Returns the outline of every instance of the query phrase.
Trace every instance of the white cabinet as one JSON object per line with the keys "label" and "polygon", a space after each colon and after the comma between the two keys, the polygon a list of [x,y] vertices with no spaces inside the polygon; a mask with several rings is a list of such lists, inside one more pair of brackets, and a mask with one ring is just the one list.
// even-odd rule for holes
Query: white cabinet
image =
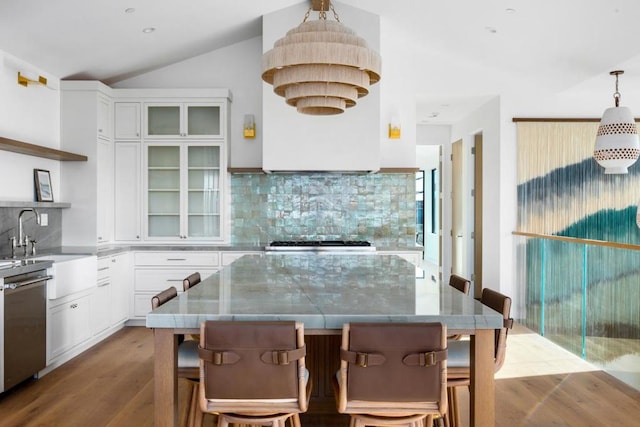
{"label": "white cabinet", "polygon": [[141,137],[141,102],[114,102],[114,138],[117,140],[139,140]]}
{"label": "white cabinet", "polygon": [[132,274],[129,261],[130,255],[127,253],[117,255],[100,257],[97,264],[97,286],[91,297],[91,315],[92,335],[97,335],[111,327],[115,326],[126,321],[129,314],[129,300],[131,289],[131,284]]}
{"label": "white cabinet", "polygon": [[112,238],[113,226],[113,150],[112,152],[113,145],[112,141],[99,138],[97,142],[97,188],[96,221],[97,243],[109,242]]}
{"label": "white cabinet", "polygon": [[225,176],[224,167],[225,156],[222,143],[202,142],[179,143],[175,142],[145,143],[145,238],[151,239],[174,240],[178,239],[209,240],[223,240],[223,193]]}
{"label": "white cabinet", "polygon": [[112,288],[110,278],[98,280],[97,287],[91,297],[91,329],[92,335],[96,335],[107,329],[111,324],[110,313],[110,309],[112,302],[111,294]]}
{"label": "white cabinet", "polygon": [[111,324],[114,325],[126,321],[129,315],[129,301],[132,290],[132,284],[133,274],[131,266],[131,254],[127,253],[113,256],[110,258],[111,268],[111,288],[112,292],[111,319]]}
{"label": "white cabinet", "polygon": [[173,285],[181,294],[183,288],[182,280],[194,272],[199,272],[203,280],[218,270],[220,263],[218,251],[145,251],[134,253],[134,287],[131,318],[136,319],[144,319],[151,308],[151,297]]}
{"label": "white cabinet", "polygon": [[65,352],[82,343],[91,337],[90,317],[90,292],[83,292],[64,298],[57,300],[50,300],[48,328],[50,332],[50,342],[48,348],[48,363]]}
{"label": "white cabinet", "polygon": [[114,193],[114,241],[140,241],[142,235],[141,231],[142,217],[142,194],[141,189],[142,185],[141,170],[142,166],[141,147],[141,142],[119,142],[114,143],[114,162],[115,166]]}
{"label": "white cabinet", "polygon": [[96,122],[97,134],[98,137],[107,139],[111,139],[112,135],[111,130],[112,129],[111,122],[111,101],[108,97],[103,95],[99,95],[97,99],[97,118]]}
{"label": "white cabinet", "polygon": [[60,105],[61,149],[88,156],[87,162],[60,162],[60,179],[61,195],[74,207],[65,212],[62,218],[62,246],[93,246],[111,241],[113,226],[113,169],[111,89],[99,82],[91,81],[60,81]]}
{"label": "white cabinet", "polygon": [[176,102],[172,103],[164,102],[162,103],[145,103],[145,137],[154,139],[161,138],[225,138],[225,110],[223,102]]}

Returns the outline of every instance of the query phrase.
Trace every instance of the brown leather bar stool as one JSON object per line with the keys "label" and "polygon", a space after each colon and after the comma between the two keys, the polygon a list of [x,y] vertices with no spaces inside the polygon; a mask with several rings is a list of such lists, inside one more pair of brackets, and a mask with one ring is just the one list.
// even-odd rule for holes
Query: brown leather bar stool
{"label": "brown leather bar stool", "polygon": [[307,410],[312,382],[305,367],[306,348],[304,341],[304,324],[290,321],[259,322],[225,321],[207,321],[202,323],[200,334],[200,369],[199,404],[203,412],[218,414],[218,427],[224,427],[233,424],[285,427],[286,420],[291,420],[293,426],[300,426],[299,414]]}
{"label": "brown leather bar stool", "polygon": [[[199,272],[194,272],[184,279],[183,280],[183,291],[185,292],[194,286],[201,282],[201,276]],[[200,334],[190,334],[189,339],[194,340],[199,343],[200,338]]]}
{"label": "brown leather bar stool", "polygon": [[[450,426],[455,427],[460,426],[459,409],[457,391],[457,387],[470,385],[470,342],[466,340],[461,341],[449,341],[449,354],[447,378],[447,389],[449,401]],[[495,356],[494,373],[498,371],[502,366],[504,362],[506,354],[506,343],[508,330],[512,328],[513,324],[513,320],[510,316],[511,302],[511,298],[489,288],[484,288],[482,292],[481,303],[503,315],[503,327],[495,330]]]}
{"label": "brown leather bar stool", "polygon": [[377,426],[401,426],[413,427],[432,426],[434,417],[443,417],[447,411],[446,381],[447,375],[447,349],[446,326],[440,323],[351,323],[343,326],[340,370],[333,380],[338,412],[350,414],[352,427]]}
{"label": "brown leather bar stool", "polygon": [[[451,274],[449,281],[449,286],[450,286],[465,294],[465,295],[469,295],[471,282],[467,279],[455,274]],[[448,338],[450,340],[457,340],[461,339],[462,335],[460,334],[449,335]]]}
{"label": "brown leather bar stool", "polygon": [[187,290],[201,282],[201,277],[199,272],[195,272],[188,276],[187,278],[183,279],[183,291],[186,292]]}
{"label": "brown leather bar stool", "polygon": [[451,274],[449,281],[449,285],[454,288],[462,292],[466,295],[469,295],[470,289],[470,280],[464,278],[460,276],[455,274]]}
{"label": "brown leather bar stool", "polygon": [[[188,382],[188,395],[183,422],[181,424],[190,426],[202,424],[203,414],[199,409],[198,404],[198,387],[196,386],[199,381],[199,369],[198,346],[197,341],[191,340],[185,340],[185,336],[181,335],[178,338],[178,350],[177,373],[177,378],[185,378]],[[154,310],[177,296],[177,290],[172,286],[152,297],[151,301],[152,309]]]}

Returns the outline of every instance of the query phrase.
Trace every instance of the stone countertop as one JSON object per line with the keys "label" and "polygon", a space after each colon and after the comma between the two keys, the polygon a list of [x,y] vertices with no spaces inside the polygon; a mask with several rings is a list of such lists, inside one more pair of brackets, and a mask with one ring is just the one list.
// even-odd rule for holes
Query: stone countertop
{"label": "stone countertop", "polygon": [[[44,249],[40,250],[36,256],[40,257],[44,255],[96,255],[99,257],[119,254],[120,253],[132,251],[225,251],[248,252],[262,252],[267,244],[236,243],[234,244],[204,244],[184,245],[162,244],[148,244],[132,245],[132,244],[96,246],[66,246]],[[376,252],[421,252],[424,247],[416,245],[411,246],[376,244]],[[27,257],[24,259],[29,259],[34,257]]]}
{"label": "stone countertop", "polygon": [[45,270],[52,266],[52,261],[46,260],[24,259],[26,260],[0,260],[0,278],[4,278],[17,275],[34,272],[40,270]]}
{"label": "stone countertop", "polygon": [[425,278],[416,277],[415,266],[397,256],[286,254],[265,253],[256,255],[245,256],[219,271],[188,291],[147,315],[146,326],[152,328],[174,328],[197,329],[203,320],[294,320],[304,322],[306,329],[331,330],[341,329],[343,323],[356,321],[403,322],[443,322],[451,329],[462,331],[478,329],[494,329],[502,326],[502,316],[471,298],[448,286],[440,286]]}

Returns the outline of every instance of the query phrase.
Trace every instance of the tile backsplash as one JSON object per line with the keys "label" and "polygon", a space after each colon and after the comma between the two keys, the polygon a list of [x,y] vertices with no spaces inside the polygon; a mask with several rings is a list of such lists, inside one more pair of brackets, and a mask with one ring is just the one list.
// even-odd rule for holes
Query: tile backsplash
{"label": "tile backsplash", "polygon": [[398,245],[414,245],[416,232],[415,175],[410,173],[343,174],[339,173],[266,174],[263,173],[231,175],[231,243],[264,243],[274,240],[307,239],[332,240],[368,240],[377,244]]}

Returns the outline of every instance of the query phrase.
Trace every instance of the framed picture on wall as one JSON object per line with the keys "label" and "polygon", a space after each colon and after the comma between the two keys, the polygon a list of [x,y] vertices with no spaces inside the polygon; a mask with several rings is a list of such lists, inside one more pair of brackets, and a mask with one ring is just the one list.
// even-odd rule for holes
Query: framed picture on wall
{"label": "framed picture on wall", "polygon": [[46,170],[34,169],[34,176],[36,191],[36,200],[40,202],[40,201],[49,202],[53,202],[53,193],[52,189],[50,176],[50,172]]}

